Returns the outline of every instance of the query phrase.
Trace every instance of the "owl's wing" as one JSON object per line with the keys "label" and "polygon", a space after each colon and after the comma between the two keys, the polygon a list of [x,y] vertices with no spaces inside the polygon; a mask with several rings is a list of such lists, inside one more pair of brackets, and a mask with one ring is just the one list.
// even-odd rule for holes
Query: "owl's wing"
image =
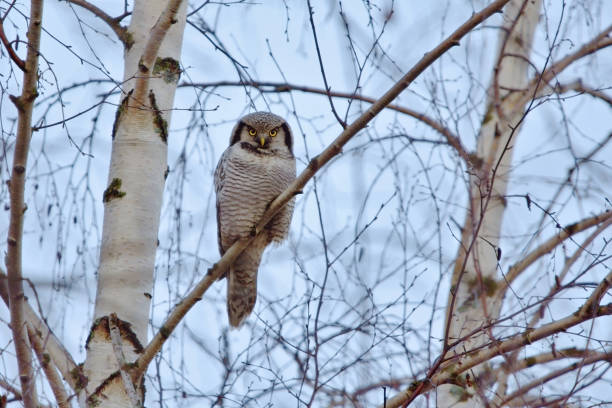
{"label": "owl's wing", "polygon": [[225,181],[225,169],[228,158],[228,153],[229,149],[227,149],[222,155],[219,161],[215,170],[214,177],[214,181],[216,196],[216,209],[217,219],[218,245],[220,254],[223,255],[225,251],[222,246],[221,233],[221,226],[220,222],[221,218],[221,204],[220,206],[221,191],[223,188]]}

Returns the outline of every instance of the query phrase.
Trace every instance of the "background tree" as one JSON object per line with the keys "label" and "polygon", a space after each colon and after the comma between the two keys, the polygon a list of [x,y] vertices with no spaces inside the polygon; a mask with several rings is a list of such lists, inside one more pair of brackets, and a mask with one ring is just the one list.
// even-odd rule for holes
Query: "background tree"
{"label": "background tree", "polygon": [[[143,403],[143,378],[148,406],[286,406],[515,406],[595,405],[607,402],[610,385],[610,262],[607,250],[612,219],[606,186],[610,184],[610,72],[610,11],[607,3],[509,0],[447,2],[428,6],[393,1],[280,3],[151,1],[99,6],[74,0],[67,2],[2,2],[2,101],[3,185],[0,195],[6,206],[6,268],[0,292],[8,307],[2,313],[3,404],[137,406]],[[299,179],[271,205],[258,228],[287,200],[300,193],[289,244],[266,253],[261,267],[259,300],[254,314],[240,331],[227,331],[224,283],[213,284],[248,241],[239,242],[219,261],[216,244],[212,172],[237,117],[254,110],[271,110],[288,118],[295,132]]]}

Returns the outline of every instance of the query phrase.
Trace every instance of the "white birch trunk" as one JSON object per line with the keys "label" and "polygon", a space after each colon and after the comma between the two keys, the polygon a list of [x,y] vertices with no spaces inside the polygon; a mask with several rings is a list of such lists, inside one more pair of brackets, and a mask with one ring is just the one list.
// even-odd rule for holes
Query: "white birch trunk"
{"label": "white birch trunk", "polygon": [[[186,18],[186,2],[161,0],[136,0],[127,37],[134,42],[126,46],[122,102],[118,109],[113,130],[113,143],[108,185],[104,193],[104,217],[94,321],[87,343],[87,356],[84,366],[84,374],[89,380],[86,388],[90,403],[98,403],[102,406],[133,406],[120,375],[117,354],[113,350],[109,335],[109,318],[112,312],[117,315],[126,362],[131,363],[137,358],[142,346],[146,345],[155,256],[157,246],[159,222],[167,165],[167,146],[168,126],[179,74],[179,61]],[[169,10],[172,14],[170,27],[153,47],[147,47],[154,26]],[[138,398],[143,398],[139,379],[135,379]],[[157,47],[158,51],[148,56],[142,54]]]}
{"label": "white birch trunk", "polygon": [[[450,351],[448,357],[463,353],[491,340],[489,330],[477,330],[499,316],[501,304],[494,295],[502,285],[498,284],[497,263],[497,251],[506,204],[504,198],[511,169],[513,151],[518,135],[520,121],[524,113],[525,106],[519,103],[528,83],[529,56],[540,11],[541,0],[512,0],[505,8],[503,26],[499,41],[497,75],[493,77],[489,90],[487,109],[480,131],[477,149],[478,158],[482,165],[480,169],[475,169],[470,179],[470,211],[465,222],[460,250],[454,268],[446,318],[450,320],[448,339],[450,343],[462,338],[472,332],[478,331]],[[444,385],[437,389],[437,401],[439,407],[477,407],[483,405],[478,396],[479,390],[490,390],[496,382],[495,375],[487,365],[483,364],[471,370],[469,383],[475,386]],[[473,240],[473,248],[466,263],[464,248],[469,248]],[[453,303],[453,291],[457,295]]]}

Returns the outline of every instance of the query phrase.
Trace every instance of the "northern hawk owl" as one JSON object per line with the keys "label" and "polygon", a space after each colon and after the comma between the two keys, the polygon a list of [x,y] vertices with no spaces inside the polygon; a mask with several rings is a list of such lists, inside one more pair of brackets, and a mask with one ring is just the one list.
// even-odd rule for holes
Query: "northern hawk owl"
{"label": "northern hawk owl", "polygon": [[[242,117],[233,129],[228,147],[221,157],[215,171],[214,180],[215,185],[219,249],[222,256],[237,239],[249,236],[269,205],[296,178],[296,165],[292,150],[293,140],[291,129],[284,119],[274,114],[266,112],[256,112]],[[257,274],[262,255],[267,245],[273,242],[279,243],[287,237],[293,211],[294,200],[290,200],[275,216],[266,227],[237,259],[227,272],[227,309],[230,324],[235,327],[239,326],[252,311],[256,301],[257,291]]]}

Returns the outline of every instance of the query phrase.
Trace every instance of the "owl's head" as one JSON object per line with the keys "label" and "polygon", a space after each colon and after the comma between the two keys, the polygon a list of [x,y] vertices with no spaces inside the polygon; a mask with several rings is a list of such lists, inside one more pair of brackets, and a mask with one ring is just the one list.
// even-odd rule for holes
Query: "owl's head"
{"label": "owl's head", "polygon": [[285,120],[279,116],[268,112],[255,112],[242,117],[235,126],[232,132],[230,142],[230,146],[240,142],[246,142],[252,146],[260,150],[270,150],[287,151],[292,154],[293,140],[291,129]]}

